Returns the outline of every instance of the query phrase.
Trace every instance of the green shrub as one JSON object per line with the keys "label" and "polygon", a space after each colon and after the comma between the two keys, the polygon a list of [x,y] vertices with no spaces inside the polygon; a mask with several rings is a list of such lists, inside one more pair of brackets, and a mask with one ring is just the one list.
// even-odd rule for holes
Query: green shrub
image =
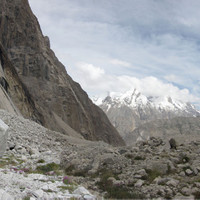
{"label": "green shrub", "polygon": [[141,197],[139,194],[130,192],[130,190],[124,186],[122,185],[113,185],[112,181],[107,179],[110,177],[113,177],[117,179],[118,179],[118,175],[114,173],[110,170],[106,169],[102,169],[98,172],[100,179],[100,181],[96,183],[98,187],[105,192],[107,192],[105,196],[105,198],[123,199],[141,199]]}
{"label": "green shrub", "polygon": [[129,159],[133,159],[134,156],[131,154],[125,154],[125,157]]}
{"label": "green shrub", "polygon": [[36,168],[37,172],[44,174],[45,174],[51,171],[55,171],[59,170],[60,166],[58,164],[54,163],[50,163],[46,165],[41,165]]}
{"label": "green shrub", "polygon": [[146,171],[148,175],[146,180],[150,182],[151,184],[155,178],[161,175],[161,174],[158,170],[154,169],[155,170],[146,169]]}
{"label": "green shrub", "polygon": [[193,194],[196,200],[199,200],[200,198],[200,191],[199,191],[197,192],[196,192]]}
{"label": "green shrub", "polygon": [[38,163],[45,163],[45,160],[41,159],[36,162]]}
{"label": "green shrub", "polygon": [[75,171],[75,166],[73,165],[68,166],[70,167],[65,168],[64,172],[65,172],[66,175],[73,175],[74,169]]}
{"label": "green shrub", "polygon": [[27,196],[22,199],[24,200],[30,200],[30,196]]}
{"label": "green shrub", "polygon": [[135,155],[134,160],[145,160],[145,157],[140,156],[136,156]]}
{"label": "green shrub", "polygon": [[65,168],[65,170],[64,171],[66,175],[80,176],[85,177],[86,177],[87,173],[88,175],[88,170],[87,169],[77,170],[74,165],[70,165],[69,167]]}
{"label": "green shrub", "polygon": [[58,186],[58,188],[59,188],[63,191],[67,190],[71,193],[78,187],[75,185],[67,185],[65,186]]}

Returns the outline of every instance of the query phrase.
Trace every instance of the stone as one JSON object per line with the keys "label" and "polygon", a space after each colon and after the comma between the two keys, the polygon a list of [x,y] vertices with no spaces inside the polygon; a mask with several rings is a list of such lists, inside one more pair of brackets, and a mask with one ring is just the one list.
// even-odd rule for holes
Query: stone
{"label": "stone", "polygon": [[0,118],[0,157],[3,156],[4,152],[6,151],[7,145],[7,141],[8,133],[7,135],[8,127]]}
{"label": "stone", "polygon": [[192,176],[193,172],[191,169],[186,169],[185,171],[186,175],[190,176],[191,174]]}
{"label": "stone", "polygon": [[5,191],[2,189],[0,189],[0,199],[5,200],[14,200],[14,198]]}
{"label": "stone", "polygon": [[194,175],[197,175],[198,173],[198,169],[195,167],[191,166],[192,172],[193,170]]}
{"label": "stone", "polygon": [[36,196],[38,198],[42,198],[44,194],[43,190],[39,189],[40,190],[37,190],[33,192],[34,196]]}
{"label": "stone", "polygon": [[83,186],[79,187],[75,190],[74,190],[73,194],[82,195],[91,195],[90,192],[83,187],[81,187]]}
{"label": "stone", "polygon": [[161,173],[162,174],[167,174],[168,170],[168,164],[163,162],[164,161],[158,160],[151,160],[147,163],[148,165],[147,164],[146,168],[151,170],[155,170]]}
{"label": "stone", "polygon": [[187,196],[191,195],[192,190],[190,188],[184,187],[181,189],[181,192],[182,194]]}
{"label": "stone", "polygon": [[134,186],[136,187],[140,187],[144,184],[144,180],[138,180],[135,184]]}
{"label": "stone", "polygon": [[91,195],[84,195],[84,199],[87,200],[96,200],[96,197],[95,197]]}
{"label": "stone", "polygon": [[195,182],[195,186],[200,189],[200,183],[199,182]]}
{"label": "stone", "polygon": [[160,185],[165,185],[169,180],[170,182],[170,178],[162,178],[159,176],[153,180],[153,183]]}
{"label": "stone", "polygon": [[171,149],[175,149],[176,150],[177,149],[177,145],[175,140],[176,139],[172,138],[169,140],[170,146]]}
{"label": "stone", "polygon": [[176,195],[173,199],[176,200],[195,200],[194,196],[183,196],[183,195],[179,193],[177,194]]}
{"label": "stone", "polygon": [[182,177],[186,175],[184,171],[181,171],[180,173],[180,177],[181,175]]}
{"label": "stone", "polygon": [[146,177],[147,175],[146,171],[144,170],[146,169],[142,169],[138,171],[135,173],[142,176],[140,177]]}
{"label": "stone", "polygon": [[179,185],[179,181],[174,179],[169,179],[171,180],[167,181],[166,185],[170,186],[174,188],[177,187],[178,183]]}
{"label": "stone", "polygon": [[9,142],[8,145],[9,150],[13,150],[15,148],[16,144],[12,142]]}

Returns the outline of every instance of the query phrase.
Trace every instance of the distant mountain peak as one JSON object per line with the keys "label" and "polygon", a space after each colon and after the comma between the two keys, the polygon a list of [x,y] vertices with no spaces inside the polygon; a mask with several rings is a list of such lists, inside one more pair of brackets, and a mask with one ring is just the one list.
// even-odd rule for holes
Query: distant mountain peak
{"label": "distant mountain peak", "polygon": [[104,99],[100,98],[93,99],[94,104],[95,103],[105,112],[112,123],[119,132],[126,142],[126,135],[132,132],[141,125],[145,123],[150,122],[161,119],[171,119],[177,117],[193,117],[200,116],[200,112],[195,108],[195,106],[188,102],[184,102],[180,100],[173,98],[168,95],[162,96],[146,96],[136,89],[134,89],[127,91],[123,93],[111,93],[106,97]]}
{"label": "distant mountain peak", "polygon": [[195,107],[195,106],[188,102],[184,102],[173,98],[167,95],[165,96],[146,96],[144,95],[135,88],[134,89],[127,91],[124,93],[109,93],[109,95],[103,99],[101,98],[92,98],[94,103],[99,106],[103,106],[102,105],[111,107],[112,106],[116,107],[125,106],[135,109],[141,108],[148,107],[154,108],[160,110],[164,110],[177,111],[181,110],[189,113],[188,108],[191,112],[191,109],[195,110],[195,112],[200,113]]}

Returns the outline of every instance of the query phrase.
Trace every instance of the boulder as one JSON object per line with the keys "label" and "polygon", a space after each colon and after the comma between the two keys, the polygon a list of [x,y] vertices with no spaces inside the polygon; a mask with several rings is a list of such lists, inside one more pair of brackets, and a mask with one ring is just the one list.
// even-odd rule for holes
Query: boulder
{"label": "boulder", "polygon": [[7,193],[7,192],[2,189],[0,189],[0,199],[5,200],[14,200],[14,198]]}
{"label": "boulder", "polygon": [[8,134],[7,133],[8,127],[0,118],[0,157],[3,156],[4,152],[6,151],[7,143],[7,138]]}

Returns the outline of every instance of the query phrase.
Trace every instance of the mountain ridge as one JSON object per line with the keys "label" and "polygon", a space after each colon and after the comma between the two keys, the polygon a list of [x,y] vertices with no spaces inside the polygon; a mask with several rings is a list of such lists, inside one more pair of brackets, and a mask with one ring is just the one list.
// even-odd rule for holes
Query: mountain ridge
{"label": "mountain ridge", "polygon": [[195,117],[200,115],[200,112],[196,109],[194,105],[172,98],[168,96],[153,97],[153,96],[149,97],[145,96],[135,89],[126,92],[122,94],[116,93],[112,93],[103,100],[96,98],[92,100],[97,103],[101,109],[105,112],[112,123],[119,132],[124,139],[128,141],[126,135],[133,132],[137,128],[146,123],[160,119],[171,119],[177,117]]}

